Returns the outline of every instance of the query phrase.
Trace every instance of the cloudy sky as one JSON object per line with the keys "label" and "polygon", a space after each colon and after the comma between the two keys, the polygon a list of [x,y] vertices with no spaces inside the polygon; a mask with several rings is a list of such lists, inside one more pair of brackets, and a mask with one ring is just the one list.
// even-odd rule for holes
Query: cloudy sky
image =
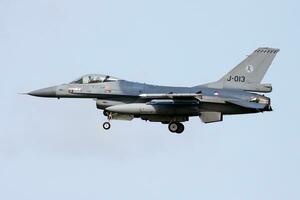
{"label": "cloudy sky", "polygon": [[[42,1],[0,0],[0,67],[1,71],[0,160],[0,199],[131,199],[194,199],[263,200],[300,199],[299,184],[300,177],[299,94],[300,13],[298,1],[255,0],[237,1],[204,1],[188,0],[182,1],[100,0],[90,1],[56,0]],[[114,121],[110,132],[104,132],[101,126],[105,119],[92,100],[68,99],[43,99],[17,94],[48,86],[69,82],[83,74],[92,73],[104,73],[130,80],[165,85],[192,86],[218,79],[259,46],[277,47],[281,50],[263,81],[273,84],[274,90],[271,95],[274,111],[262,114],[225,117],[223,123],[203,125],[197,117],[186,123],[186,131],[181,135],[170,134],[165,125],[145,122],[137,119],[131,122]]]}

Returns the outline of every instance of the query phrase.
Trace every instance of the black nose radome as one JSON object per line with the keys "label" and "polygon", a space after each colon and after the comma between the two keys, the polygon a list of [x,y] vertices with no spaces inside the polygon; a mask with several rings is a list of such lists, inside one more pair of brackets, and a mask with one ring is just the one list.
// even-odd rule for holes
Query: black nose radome
{"label": "black nose radome", "polygon": [[42,97],[56,97],[56,91],[57,87],[55,86],[51,87],[50,87],[37,90],[30,92],[28,94],[33,96]]}

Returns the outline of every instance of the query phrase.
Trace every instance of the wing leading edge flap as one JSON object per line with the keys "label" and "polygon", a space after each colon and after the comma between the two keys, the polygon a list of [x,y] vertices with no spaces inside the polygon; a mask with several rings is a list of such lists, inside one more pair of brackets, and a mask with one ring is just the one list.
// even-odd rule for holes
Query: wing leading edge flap
{"label": "wing leading edge flap", "polygon": [[265,108],[266,105],[258,103],[245,101],[237,100],[227,100],[227,102],[233,104],[243,107],[253,109],[261,109]]}
{"label": "wing leading edge flap", "polygon": [[200,117],[203,123],[211,123],[216,122],[223,121],[223,117],[222,113],[218,112],[201,112],[201,113]]}

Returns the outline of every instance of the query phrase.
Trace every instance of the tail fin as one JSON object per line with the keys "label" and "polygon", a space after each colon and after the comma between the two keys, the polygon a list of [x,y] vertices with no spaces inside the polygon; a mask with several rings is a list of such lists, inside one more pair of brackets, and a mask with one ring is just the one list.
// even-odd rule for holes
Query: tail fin
{"label": "tail fin", "polygon": [[[208,87],[219,88],[233,88],[254,91],[258,91],[263,90],[264,87],[270,88],[270,84],[260,84],[264,76],[276,55],[279,51],[279,49],[269,48],[258,48],[250,55],[228,73],[216,82],[204,85]],[[271,92],[264,88],[268,91],[260,91],[263,92]]]}

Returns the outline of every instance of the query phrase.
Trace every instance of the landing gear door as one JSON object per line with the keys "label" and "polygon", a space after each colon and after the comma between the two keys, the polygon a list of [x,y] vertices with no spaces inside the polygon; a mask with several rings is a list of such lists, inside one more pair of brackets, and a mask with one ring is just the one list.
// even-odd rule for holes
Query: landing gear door
{"label": "landing gear door", "polygon": [[223,117],[222,113],[218,112],[201,112],[201,113],[200,117],[203,123],[211,123],[216,122],[223,121]]}

